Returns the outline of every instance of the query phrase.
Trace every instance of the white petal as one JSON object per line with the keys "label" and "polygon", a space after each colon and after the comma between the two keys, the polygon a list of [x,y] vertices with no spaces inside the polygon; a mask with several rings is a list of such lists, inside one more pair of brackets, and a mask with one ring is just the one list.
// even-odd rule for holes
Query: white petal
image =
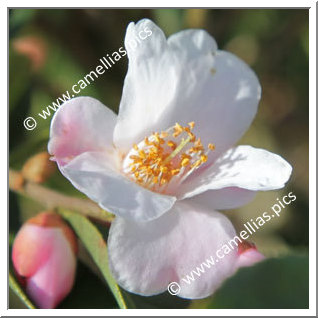
{"label": "white petal", "polygon": [[66,165],[60,168],[64,176],[69,179],[74,186],[80,191],[84,193],[91,199],[99,204],[102,208],[119,216],[138,221],[148,221],[158,217],[170,209],[176,200],[175,197],[158,194],[148,190],[131,181],[114,169],[114,164],[110,154],[102,153],[91,153],[87,152],[80,155]]}
{"label": "white petal", "polygon": [[[125,44],[129,60],[128,71],[125,80],[118,118],[119,118],[114,133],[114,141],[117,146],[123,149],[129,150],[133,142],[137,143],[152,132],[152,129],[156,129],[155,123],[165,111],[167,105],[173,99],[175,83],[171,86],[177,80],[171,62],[170,54],[167,49],[166,39],[161,29],[156,26],[151,20],[143,19],[136,24],[130,23],[127,29],[125,40]],[[144,30],[150,30],[152,33],[149,37],[141,41],[136,49],[130,48],[129,43],[138,37],[138,34]],[[161,71],[164,67],[165,75],[165,80],[162,76]],[[167,66],[171,66],[169,70]]]}
{"label": "white petal", "polygon": [[180,198],[187,198],[199,194],[208,190],[215,190],[230,187],[237,187],[253,191],[262,191],[273,190],[282,188],[289,179],[292,171],[290,164],[281,157],[268,151],[262,149],[258,149],[250,146],[239,146],[229,150],[225,153],[213,164],[208,169],[200,171],[201,173],[192,178],[187,179],[180,190]]}
{"label": "white petal", "polygon": [[60,164],[64,164],[68,157],[76,156],[87,151],[100,151],[108,148],[112,148],[113,136],[113,132],[116,122],[117,117],[112,111],[97,100],[90,97],[77,97],[63,104],[58,110],[52,119],[50,133],[50,140],[48,146],[49,153],[53,155]]}
{"label": "white petal", "polygon": [[110,265],[113,274],[119,285],[131,292],[147,296],[164,292],[170,282],[177,282],[182,287],[179,296],[187,298],[203,298],[213,293],[220,285],[236,268],[236,261],[238,257],[237,248],[233,250],[203,274],[189,285],[181,279],[212,256],[215,260],[216,251],[235,236],[235,231],[230,221],[223,215],[215,211],[205,210],[198,206],[189,204],[186,200],[183,203],[179,202],[170,211],[154,221],[143,223],[137,223],[120,218],[116,218],[111,227],[108,242]]}
{"label": "white petal", "polygon": [[212,209],[216,210],[220,210],[233,209],[243,206],[247,204],[255,198],[256,192],[236,187],[228,187],[230,188],[225,188],[218,190],[209,190],[195,196],[190,199],[200,204]]}
{"label": "white petal", "polygon": [[203,30],[188,30],[180,32],[172,36],[166,41],[162,31],[149,20],[143,20],[135,25],[130,23],[126,37],[126,41],[136,36],[139,31],[147,27],[152,30],[152,35],[141,42],[135,50],[128,50],[129,64],[128,72],[125,81],[123,95],[121,102],[118,123],[115,128],[114,140],[117,145],[127,149],[131,147],[132,142],[138,142],[153,131],[159,131],[164,130],[178,122],[184,125],[192,121],[196,122],[195,132],[197,136],[201,138],[204,144],[211,142],[216,145],[216,149],[210,156],[211,160],[234,144],[242,135],[249,126],[256,112],[260,94],[260,88],[258,80],[253,71],[242,61],[230,53],[216,50],[216,44],[213,38]]}
{"label": "white petal", "polygon": [[199,55],[215,53],[217,50],[217,44],[214,38],[209,35],[206,31],[198,29],[189,29],[187,30],[181,31],[170,36],[167,41],[169,45],[172,49],[177,51],[181,55],[186,55],[187,60],[192,58],[197,59]]}

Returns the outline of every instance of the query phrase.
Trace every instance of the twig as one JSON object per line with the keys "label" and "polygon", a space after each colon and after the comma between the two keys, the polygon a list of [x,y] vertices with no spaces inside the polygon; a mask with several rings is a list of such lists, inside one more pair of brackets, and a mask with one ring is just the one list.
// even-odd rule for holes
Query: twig
{"label": "twig", "polygon": [[114,219],[114,215],[102,209],[95,203],[86,199],[77,198],[68,196],[54,190],[46,188],[42,185],[38,184],[28,181],[24,180],[24,184],[19,186],[20,187],[15,186],[15,180],[20,177],[19,173],[9,168],[9,186],[10,190],[25,196],[34,200],[40,203],[48,209],[64,208],[72,210],[82,214],[89,217],[106,222],[110,222]]}

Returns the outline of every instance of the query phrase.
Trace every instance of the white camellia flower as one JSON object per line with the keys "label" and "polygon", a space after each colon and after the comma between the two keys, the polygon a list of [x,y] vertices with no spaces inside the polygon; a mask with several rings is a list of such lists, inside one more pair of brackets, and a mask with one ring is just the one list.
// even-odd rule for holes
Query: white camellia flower
{"label": "white camellia flower", "polygon": [[[193,270],[225,243],[235,237],[235,231],[230,221],[216,210],[234,208],[244,205],[251,200],[256,192],[282,188],[289,179],[292,169],[286,161],[276,154],[249,146],[234,146],[250,125],[256,113],[261,94],[261,88],[255,73],[242,61],[230,53],[218,49],[215,41],[205,30],[187,30],[174,34],[167,39],[161,29],[148,19],[144,19],[135,24],[129,23],[125,39],[129,64],[118,116],[98,101],[89,97],[75,98],[65,103],[58,111],[52,120],[49,147],[49,151],[54,157],[62,173],[78,189],[105,209],[117,215],[111,227],[108,242],[111,269],[119,285],[131,292],[143,295],[152,295],[164,292],[171,281],[180,282],[181,290],[179,296],[189,298],[202,298],[212,294],[223,281],[236,270],[239,256],[238,250],[234,251],[190,285],[182,283],[182,277]],[[151,36],[140,42],[135,50],[126,45],[146,28],[151,29]]]}

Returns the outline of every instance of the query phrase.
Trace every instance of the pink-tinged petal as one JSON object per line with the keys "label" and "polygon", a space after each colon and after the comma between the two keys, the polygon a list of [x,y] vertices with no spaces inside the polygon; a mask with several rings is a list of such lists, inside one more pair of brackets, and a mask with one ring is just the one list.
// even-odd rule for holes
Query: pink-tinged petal
{"label": "pink-tinged petal", "polygon": [[146,28],[152,31],[151,35],[139,43],[135,49],[128,49],[129,67],[125,81],[118,119],[114,134],[114,141],[117,146],[127,150],[131,147],[133,142],[137,143],[153,131],[163,131],[177,122],[183,125],[193,121],[197,124],[193,132],[202,139],[203,144],[214,143],[217,148],[209,155],[209,160],[213,160],[237,141],[248,128],[256,113],[261,91],[257,77],[248,65],[230,53],[218,50],[214,39],[205,30],[186,30],[173,35],[167,41],[161,30],[150,20],[144,19],[135,24],[131,23],[128,27],[125,40],[126,45]]}
{"label": "pink-tinged petal", "polygon": [[239,252],[239,257],[237,260],[237,268],[251,266],[265,259],[265,256],[258,251],[255,245],[246,241],[244,241],[239,245],[238,254]]}
{"label": "pink-tinged petal", "polygon": [[230,188],[225,188],[218,190],[210,190],[202,193],[191,198],[193,201],[212,209],[217,210],[221,210],[234,209],[243,206],[247,204],[255,198],[256,192],[236,187],[228,187]]}
{"label": "pink-tinged petal", "polygon": [[65,237],[61,229],[55,228],[46,228],[45,230],[51,233],[53,248],[46,262],[40,266],[35,274],[27,280],[27,292],[38,307],[43,308],[55,308],[61,300],[65,298],[72,288],[74,282],[76,266],[76,258],[68,241]]}
{"label": "pink-tinged petal", "polygon": [[237,187],[253,191],[262,191],[273,190],[282,188],[289,179],[292,171],[291,165],[281,157],[268,151],[262,149],[258,149],[250,146],[238,146],[227,151],[219,158],[209,168],[203,169],[195,175],[188,178],[180,188],[179,198],[188,198],[199,194],[209,190],[216,190],[231,187]]}
{"label": "pink-tinged petal", "polygon": [[13,264],[19,279],[21,278],[26,286],[27,293],[39,308],[53,308],[68,294],[72,287],[74,280],[76,264],[77,241],[74,233],[58,214],[50,212],[43,212],[28,220],[19,231],[13,244],[13,250],[12,254]]}
{"label": "pink-tinged petal", "polygon": [[215,258],[216,251],[235,236],[235,231],[230,221],[223,215],[215,211],[207,210],[195,205],[191,205],[186,201],[176,203],[172,210],[154,221],[143,223],[137,223],[118,217],[111,226],[108,242],[110,265],[113,274],[120,286],[129,291],[134,293],[148,296],[166,291],[170,282],[180,283],[181,289],[179,296],[187,298],[203,298],[213,293],[227,277],[235,271],[235,266],[238,255],[236,248],[203,274],[190,284],[188,284],[182,280],[211,256]]}
{"label": "pink-tinged petal", "polygon": [[68,241],[75,255],[76,253],[77,255],[77,239],[73,231],[68,225],[62,218],[60,215],[51,211],[45,211],[40,213],[28,220],[26,224],[30,224],[37,225],[42,228],[57,228],[61,229],[65,237]]}
{"label": "pink-tinged petal", "polygon": [[63,104],[57,111],[52,120],[50,134],[50,140],[48,146],[48,151],[61,166],[79,154],[89,151],[101,151],[112,148],[113,136],[113,132],[116,122],[116,116],[112,111],[97,100],[90,97],[78,97],[70,100]]}
{"label": "pink-tinged petal", "polygon": [[14,241],[12,252],[12,258],[14,266],[18,274],[25,277],[29,277],[33,275],[48,259],[54,247],[54,232],[48,231],[44,228],[36,225],[30,224],[25,224],[19,231]]}
{"label": "pink-tinged petal", "polygon": [[92,153],[87,152],[82,154],[63,167],[61,167],[61,171],[65,177],[69,179],[76,188],[87,195],[91,199],[99,204],[103,208],[119,216],[138,221],[148,221],[156,218],[169,210],[177,199],[172,196],[164,195],[150,191],[140,186],[115,170],[109,163],[112,161],[107,153]]}

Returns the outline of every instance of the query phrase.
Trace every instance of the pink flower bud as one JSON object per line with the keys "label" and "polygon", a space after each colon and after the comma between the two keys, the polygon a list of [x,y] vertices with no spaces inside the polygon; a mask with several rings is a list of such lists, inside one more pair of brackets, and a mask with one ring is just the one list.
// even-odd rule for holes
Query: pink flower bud
{"label": "pink flower bud", "polygon": [[252,266],[252,265],[265,259],[265,256],[258,251],[255,245],[255,244],[245,241],[243,241],[243,242],[239,244],[238,252],[239,256],[237,262],[237,267],[245,267]]}
{"label": "pink flower bud", "polygon": [[14,267],[20,278],[24,278],[26,283],[26,291],[30,297],[39,308],[55,308],[68,294],[72,288],[74,282],[76,267],[76,263],[77,241],[74,233],[62,219],[59,215],[49,212],[43,212],[27,221],[18,232],[13,245],[12,258]]}
{"label": "pink flower bud", "polygon": [[45,151],[37,154],[28,159],[25,163],[22,169],[22,176],[27,180],[37,183],[43,183],[53,175],[56,170],[56,164],[50,160],[50,155],[46,152]]}

